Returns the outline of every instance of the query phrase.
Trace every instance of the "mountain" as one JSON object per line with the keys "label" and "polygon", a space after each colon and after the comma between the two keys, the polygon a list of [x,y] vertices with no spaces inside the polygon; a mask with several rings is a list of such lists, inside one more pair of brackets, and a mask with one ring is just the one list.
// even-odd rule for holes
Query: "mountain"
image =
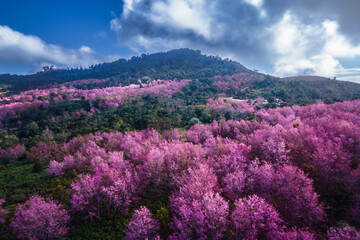
{"label": "mountain", "polygon": [[0,85],[8,85],[7,89],[13,91],[21,91],[31,89],[50,84],[67,82],[82,79],[100,79],[112,77],[113,84],[120,83],[127,85],[131,83],[137,83],[138,78],[145,77],[153,79],[192,79],[202,77],[212,77],[216,75],[234,74],[240,72],[251,72],[239,63],[229,60],[223,60],[218,57],[201,55],[201,52],[189,49],[179,49],[165,52],[150,54],[144,54],[139,57],[132,57],[130,60],[122,59],[109,63],[104,63],[92,66],[87,69],[57,69],[47,68],[47,70],[30,75],[16,75],[4,74],[0,75]]}

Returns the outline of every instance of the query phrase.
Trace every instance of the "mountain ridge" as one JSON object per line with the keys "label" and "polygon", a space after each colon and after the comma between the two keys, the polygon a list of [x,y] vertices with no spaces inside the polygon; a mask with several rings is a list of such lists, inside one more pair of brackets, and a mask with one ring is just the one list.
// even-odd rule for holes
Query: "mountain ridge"
{"label": "mountain ridge", "polygon": [[259,96],[272,100],[278,98],[288,105],[298,104],[303,105],[314,103],[319,99],[327,103],[360,98],[360,84],[316,76],[298,76],[282,78],[272,76],[250,70],[238,62],[216,56],[210,56],[204,55],[198,50],[184,48],[169,51],[150,54],[146,54],[128,59],[122,59],[109,63],[104,63],[92,66],[87,69],[80,68],[74,69],[54,69],[48,66],[44,71],[29,75],[14,75],[6,74],[0,75],[0,90],[5,96],[28,90],[40,88],[44,89],[55,86],[84,79],[106,79],[106,81],[99,81],[85,84],[77,83],[76,87],[82,89],[89,89],[119,86],[127,86],[131,84],[145,84],[158,79],[184,79],[199,80],[199,83],[194,83],[187,91],[188,96],[202,96],[199,102],[199,97],[185,99],[189,103],[194,100],[202,104],[206,102],[206,97],[214,97],[208,91],[219,92],[219,85],[227,85],[225,95],[241,99],[254,99]]}

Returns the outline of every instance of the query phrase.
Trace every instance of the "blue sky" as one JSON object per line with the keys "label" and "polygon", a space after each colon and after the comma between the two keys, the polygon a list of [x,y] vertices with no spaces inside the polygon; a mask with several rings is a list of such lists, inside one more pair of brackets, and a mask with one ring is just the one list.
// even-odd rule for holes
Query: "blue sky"
{"label": "blue sky", "polygon": [[0,73],[11,73],[24,74],[39,71],[43,65],[54,65],[58,67],[67,67],[86,66],[107,61],[112,61],[121,57],[126,58],[143,53],[150,53],[184,47],[198,49],[204,53],[233,59],[250,68],[278,76],[309,75],[318,75],[360,82],[360,16],[358,12],[360,1],[356,0],[339,1],[335,0],[305,0],[299,1],[277,0],[125,0],[97,1],[93,0],[61,1],[25,1],[13,0],[2,4],[0,11]]}
{"label": "blue sky", "polygon": [[[13,30],[21,33],[25,35],[30,35],[38,37],[47,44],[53,44],[61,47],[65,49],[78,49],[84,46],[88,46],[96,52],[104,56],[113,55],[120,57],[128,57],[134,53],[127,48],[119,45],[116,37],[116,33],[110,29],[110,21],[114,18],[114,14],[121,14],[123,5],[122,1],[110,1],[82,0],[70,1],[66,0],[62,1],[53,1],[37,0],[35,1],[13,0],[5,2],[0,9],[0,25],[7,26]],[[33,72],[35,69],[26,62],[22,64],[19,61],[5,60],[0,59],[0,73],[4,73],[8,72],[15,73],[24,73]]]}

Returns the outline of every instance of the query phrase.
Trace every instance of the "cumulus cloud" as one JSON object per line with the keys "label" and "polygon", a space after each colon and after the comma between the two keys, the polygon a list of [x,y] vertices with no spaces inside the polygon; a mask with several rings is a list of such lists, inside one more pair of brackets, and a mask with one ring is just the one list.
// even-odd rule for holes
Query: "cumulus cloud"
{"label": "cumulus cloud", "polygon": [[251,58],[251,54],[255,56],[263,50],[260,44],[256,44],[260,47],[254,50],[254,46],[262,33],[260,27],[252,28],[251,26],[261,25],[265,22],[259,20],[261,13],[258,8],[261,1],[246,1],[216,0],[212,1],[204,0],[125,0],[123,8],[123,14],[118,18],[114,18],[111,22],[111,27],[118,35],[120,43],[131,48],[134,51],[139,53],[146,52],[152,52],[182,47],[198,48],[208,53],[231,57],[238,56],[240,52],[246,53],[246,58]]}
{"label": "cumulus cloud", "polygon": [[282,76],[296,74],[313,74],[330,77],[339,74],[343,69],[339,59],[344,58],[352,58],[360,56],[360,45],[354,45],[343,35],[339,31],[339,24],[335,21],[325,20],[319,23],[306,24],[302,22],[295,16],[289,12],[286,12],[281,21],[269,28],[269,31],[273,33],[273,48],[276,60],[274,67],[275,73]]}
{"label": "cumulus cloud", "polygon": [[340,62],[345,58],[355,58],[360,56],[360,36],[359,32],[360,16],[357,11],[360,7],[360,2],[356,0],[349,0],[345,2],[333,0],[321,0],[317,1],[309,0],[296,1],[280,0],[241,0],[237,1],[227,0],[124,0],[123,13],[111,21],[111,28],[117,33],[120,44],[126,46],[139,53],[166,50],[175,48],[186,47],[199,49],[206,53],[229,57],[249,66],[259,67],[266,66],[270,63],[272,67],[266,71],[283,76],[288,75],[311,74],[326,76],[335,76],[344,68]]}
{"label": "cumulus cloud", "polygon": [[49,65],[54,65],[58,67],[65,67],[88,66],[97,63],[115,59],[112,57],[104,57],[98,54],[88,46],[82,46],[78,49],[66,49],[56,45],[46,43],[38,37],[29,35],[25,35],[6,26],[0,25],[0,60],[7,61],[19,64],[27,65],[30,67],[29,71],[35,71],[40,70],[42,66]]}
{"label": "cumulus cloud", "polygon": [[249,3],[257,7],[261,7],[263,2],[262,0],[245,0],[245,2]]}

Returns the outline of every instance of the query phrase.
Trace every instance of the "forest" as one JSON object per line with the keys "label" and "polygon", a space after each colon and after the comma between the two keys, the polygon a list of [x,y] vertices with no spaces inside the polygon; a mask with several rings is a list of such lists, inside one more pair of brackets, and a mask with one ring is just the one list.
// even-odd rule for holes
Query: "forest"
{"label": "forest", "polygon": [[233,61],[205,55],[191,49],[181,49],[163,53],[151,54],[94,66],[87,69],[51,69],[31,75],[0,75],[0,82],[4,92],[0,97],[0,239],[287,239],[360,239],[360,84],[319,77],[284,79],[252,71]]}

